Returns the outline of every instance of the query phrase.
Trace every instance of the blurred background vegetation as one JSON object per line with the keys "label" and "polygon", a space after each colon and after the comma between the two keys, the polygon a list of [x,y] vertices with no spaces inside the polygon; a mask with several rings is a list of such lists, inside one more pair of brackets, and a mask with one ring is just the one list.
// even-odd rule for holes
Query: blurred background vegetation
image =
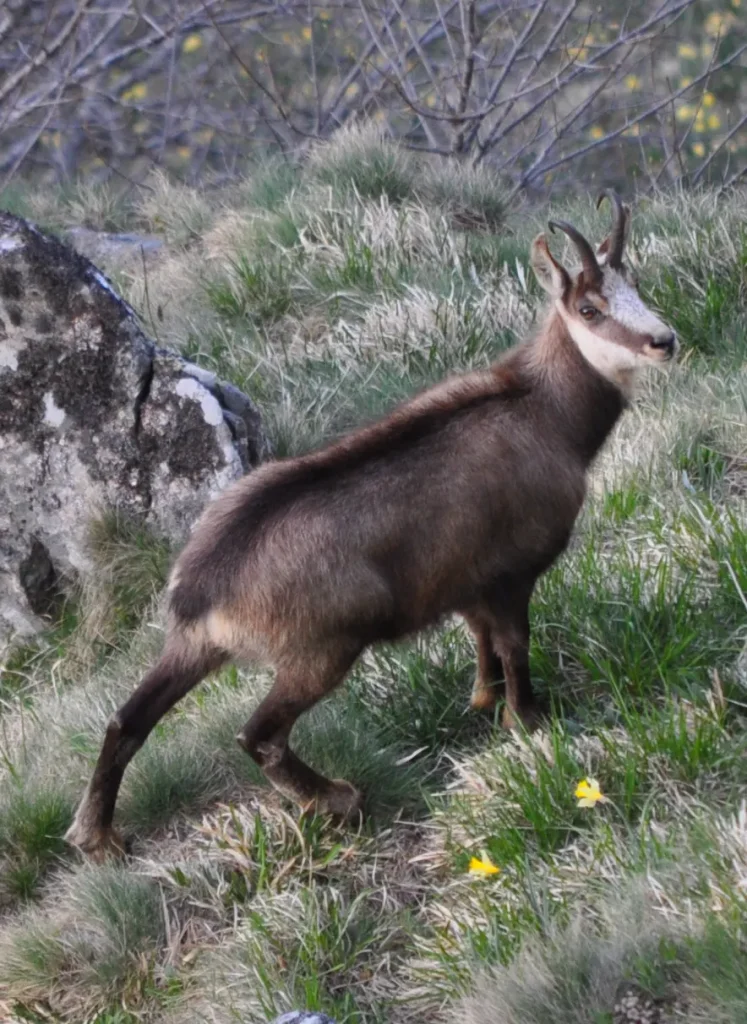
{"label": "blurred background vegetation", "polygon": [[645,188],[690,184],[735,184],[747,170],[747,18],[744,0],[634,0],[599,3],[580,0],[362,0],[265,2],[234,0],[7,0],[0,17],[0,189],[23,182],[140,184],[157,166],[191,183],[231,181],[260,156],[276,153],[291,159],[353,119],[374,119],[407,146],[489,165],[512,195],[574,191],[577,182]]}

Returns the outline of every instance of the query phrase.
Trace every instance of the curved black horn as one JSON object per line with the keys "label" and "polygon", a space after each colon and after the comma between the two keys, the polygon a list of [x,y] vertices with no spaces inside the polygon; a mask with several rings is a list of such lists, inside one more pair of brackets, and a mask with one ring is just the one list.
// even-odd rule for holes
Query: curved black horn
{"label": "curved black horn", "polygon": [[547,226],[554,232],[557,228],[564,232],[572,241],[576,247],[581,257],[583,270],[590,282],[598,282],[602,277],[602,272],[597,262],[595,254],[590,244],[579,231],[566,221],[549,221]]}
{"label": "curved black horn", "polygon": [[597,201],[597,208],[599,208],[606,197],[614,208],[615,219],[610,237],[610,244],[607,259],[607,265],[614,269],[619,269],[622,264],[622,258],[625,239],[625,228],[626,214],[620,197],[614,189],[605,189],[600,195]]}

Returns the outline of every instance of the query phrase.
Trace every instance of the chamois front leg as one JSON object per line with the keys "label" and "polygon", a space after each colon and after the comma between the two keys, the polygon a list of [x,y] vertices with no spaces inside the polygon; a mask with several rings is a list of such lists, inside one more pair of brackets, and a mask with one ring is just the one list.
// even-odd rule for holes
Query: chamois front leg
{"label": "chamois front leg", "polygon": [[470,701],[471,707],[476,710],[494,711],[498,698],[501,694],[504,675],[502,661],[495,649],[489,614],[477,610],[462,614],[475,638],[477,650],[477,670]]}
{"label": "chamois front leg", "polygon": [[288,742],[291,731],[299,716],[313,706],[340,683],[357,655],[353,657],[307,663],[303,669],[284,667],[278,670],[275,683],[250,720],[237,736],[237,740],[258,765],[275,788],[305,809],[313,809],[343,821],[359,820],[362,811],[363,795],[347,781],[327,779],[301,760],[291,749]]}
{"label": "chamois front leg", "polygon": [[539,723],[541,715],[533,693],[529,667],[529,600],[532,589],[522,587],[501,595],[493,606],[493,618],[492,639],[502,663],[506,684],[506,704],[501,722],[506,729],[513,729],[520,723],[528,730],[534,729]]}

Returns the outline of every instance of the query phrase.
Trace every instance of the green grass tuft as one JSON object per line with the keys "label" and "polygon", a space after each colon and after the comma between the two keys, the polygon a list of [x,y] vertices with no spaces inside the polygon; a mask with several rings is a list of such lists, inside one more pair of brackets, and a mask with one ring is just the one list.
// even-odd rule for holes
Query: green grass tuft
{"label": "green grass tuft", "polygon": [[64,834],[72,819],[73,807],[71,799],[54,788],[12,789],[0,807],[0,861],[4,862],[2,883],[0,881],[0,895],[6,899],[27,901],[36,895],[46,872],[65,852]]}
{"label": "green grass tuft", "polygon": [[384,131],[372,125],[347,126],[340,129],[329,143],[321,143],[312,153],[309,160],[310,171],[318,182],[344,194],[345,190],[352,190],[363,199],[376,200],[384,196],[396,205],[414,196],[416,170],[414,161],[408,153],[387,137]]}

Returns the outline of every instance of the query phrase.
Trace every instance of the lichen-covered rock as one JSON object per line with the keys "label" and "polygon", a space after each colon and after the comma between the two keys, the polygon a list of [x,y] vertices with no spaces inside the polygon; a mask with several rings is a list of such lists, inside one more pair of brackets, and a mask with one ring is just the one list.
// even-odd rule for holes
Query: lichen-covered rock
{"label": "lichen-covered rock", "polygon": [[160,350],[140,330],[135,314],[93,264],[68,246],[21,219],[0,212],[0,634],[34,632],[52,606],[58,579],[88,571],[87,532],[90,519],[105,508],[116,508],[180,543],[207,501],[266,456],[267,446],[257,409],[244,394],[173,353]]}

